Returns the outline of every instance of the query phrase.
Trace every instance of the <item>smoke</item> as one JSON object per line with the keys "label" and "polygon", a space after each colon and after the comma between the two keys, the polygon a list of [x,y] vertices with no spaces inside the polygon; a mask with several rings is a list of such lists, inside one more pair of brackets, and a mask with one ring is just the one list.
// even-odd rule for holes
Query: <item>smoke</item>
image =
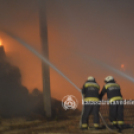
{"label": "smoke", "polygon": [[[43,94],[39,90],[35,88],[32,92],[31,95],[28,91],[28,89],[21,84],[21,74],[19,68],[14,66],[10,64],[9,59],[7,58],[3,47],[0,47],[0,116],[5,117],[22,116],[26,116],[34,118],[43,118],[45,114],[44,109],[43,98]],[[71,111],[66,111],[62,108],[61,101],[59,101],[55,99],[52,98],[51,100],[52,104],[52,117],[57,117],[57,116],[61,117],[64,116],[64,117],[69,114],[73,114],[78,111],[79,114],[79,111],[77,110],[74,112],[73,110],[72,113],[68,113]]]}
{"label": "smoke", "polygon": [[[24,46],[39,58],[44,62],[46,63],[51,67],[64,78],[71,84],[79,91],[81,91],[74,83],[59,70],[50,62],[42,55],[29,45],[23,41],[19,38],[12,34],[8,32],[3,31],[5,32],[5,33],[17,41]],[[91,57],[89,58],[87,58],[89,57],[81,54],[81,57],[84,57],[84,59],[89,59],[91,60],[97,64],[109,70],[110,70],[115,73],[125,78],[134,83],[134,78],[120,71],[119,70],[112,67],[101,61]]]}
{"label": "smoke", "polygon": [[121,76],[134,83],[134,78],[128,75],[117,69],[116,69],[113,67],[103,62],[96,59],[93,59],[93,60],[95,63],[100,65],[109,70],[110,70],[115,73]]}
{"label": "smoke", "polygon": [[75,53],[80,56],[86,60],[90,60],[95,63],[98,64],[98,65],[103,67],[121,76],[134,83],[134,78],[130,76],[115,68],[105,63],[90,56],[90,58],[88,55],[84,55],[79,53],[80,54]]}
{"label": "smoke", "polygon": [[22,45],[25,47],[34,54],[45,63],[47,64],[52,68],[64,78],[73,86],[79,91],[81,91],[70,79],[66,76],[58,69],[49,61],[41,54],[32,47],[16,36],[6,31],[2,30],[3,32],[7,34],[7,35],[11,37],[17,41]]}
{"label": "smoke", "polygon": [[3,47],[0,48],[0,49],[2,53],[4,54],[0,55],[0,114],[6,116],[11,115],[25,114],[32,106],[33,105],[30,105],[31,101],[32,97],[30,96],[28,91],[27,88],[21,85],[21,76],[20,71],[17,67],[13,66],[8,62],[5,54],[4,51]]}
{"label": "smoke", "polygon": [[[17,41],[22,45],[25,47],[34,54],[40,59],[47,64],[52,68],[64,78],[71,84],[79,91],[81,90],[67,77],[59,70],[50,62],[41,54],[38,52],[33,48],[22,40],[16,36],[8,32],[3,31],[5,32],[3,33],[5,33]],[[21,101],[19,103],[20,105],[22,101],[23,102],[26,102],[22,104],[22,107],[19,110],[22,111],[24,110],[24,107],[25,107],[25,110],[26,110],[26,108],[29,112],[29,109],[33,109],[33,105],[31,104],[40,104],[40,105],[43,103],[40,102],[43,102],[43,97],[41,101],[40,101],[37,99],[33,99],[32,100],[33,96],[32,97],[30,96],[29,98],[29,94],[25,92],[28,91],[25,87],[21,86],[19,93],[21,90],[21,93],[23,88],[23,93],[25,93],[24,96],[19,94],[20,95],[15,95],[17,96],[18,96]],[[89,59],[96,63],[97,64],[107,69],[112,71],[117,74],[127,79],[132,82],[134,82],[134,78],[133,78],[126,74],[110,66],[105,63],[102,63],[104,62],[98,60],[91,57],[90,58],[87,56],[81,54],[81,56],[79,53],[79,56],[83,57],[85,59],[89,60]],[[16,108],[18,111],[18,107],[13,105],[12,107],[14,106],[14,110]],[[15,91],[15,94],[19,91],[13,90],[12,90],[14,94]],[[18,99],[14,98],[17,99],[15,100],[13,98],[14,102],[17,102],[16,105],[17,105],[18,101],[16,101]],[[35,92],[39,91],[37,89],[33,91]],[[29,108],[29,106],[27,102],[31,103]],[[18,72],[17,76],[20,76]],[[17,81],[20,81],[20,79],[17,79]],[[33,102],[36,100],[37,100],[37,102]],[[25,111],[24,112],[28,113],[27,112],[28,111]],[[39,106],[37,105],[35,106],[37,107]],[[14,83],[12,82],[11,82],[12,84]],[[43,107],[43,106],[42,104],[42,109]],[[44,109],[40,110],[43,111],[43,110]],[[24,105],[23,104],[25,104],[25,106],[24,106]],[[10,106],[9,109],[11,108]],[[15,89],[17,89],[16,87]],[[36,92],[35,94],[37,94]],[[8,97],[7,95],[6,97]],[[2,100],[1,102],[3,102]],[[5,102],[4,104],[6,104]],[[13,103],[11,103],[13,104],[15,103]],[[38,109],[40,108],[36,108]],[[5,86],[6,88],[6,85]],[[53,105],[52,106],[53,108]]]}

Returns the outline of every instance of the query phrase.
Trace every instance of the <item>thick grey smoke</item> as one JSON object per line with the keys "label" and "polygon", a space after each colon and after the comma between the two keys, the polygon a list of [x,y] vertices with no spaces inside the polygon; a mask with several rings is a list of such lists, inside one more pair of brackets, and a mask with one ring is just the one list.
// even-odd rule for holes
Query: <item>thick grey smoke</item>
{"label": "thick grey smoke", "polygon": [[52,68],[64,78],[71,84],[79,91],[81,91],[70,79],[66,76],[58,69],[49,61],[41,54],[38,52],[32,47],[28,44],[26,43],[22,40],[16,36],[8,32],[4,31],[2,31],[17,41],[22,45],[25,47],[34,54],[40,59],[47,64]]}
{"label": "thick grey smoke", "polygon": [[0,115],[6,116],[15,115],[19,115],[29,113],[32,108],[33,110],[33,104],[34,104],[33,100],[34,100],[32,95],[29,94],[28,89],[21,84],[21,76],[19,68],[16,67],[11,65],[8,61],[3,47],[0,47]]}
{"label": "thick grey smoke", "polygon": [[[19,68],[12,65],[10,63],[7,58],[3,47],[1,45],[0,50],[0,116],[4,117],[23,116],[27,116],[33,119],[34,118],[43,118],[45,114],[44,109],[43,98],[43,94],[39,90],[35,88],[32,92],[33,93],[29,93],[28,89],[21,84],[21,74]],[[64,117],[69,114],[73,114],[76,112],[80,113],[79,112],[78,110],[70,112],[71,111],[66,111],[62,108],[61,101],[56,100],[52,98],[51,100],[52,104],[52,117]]]}

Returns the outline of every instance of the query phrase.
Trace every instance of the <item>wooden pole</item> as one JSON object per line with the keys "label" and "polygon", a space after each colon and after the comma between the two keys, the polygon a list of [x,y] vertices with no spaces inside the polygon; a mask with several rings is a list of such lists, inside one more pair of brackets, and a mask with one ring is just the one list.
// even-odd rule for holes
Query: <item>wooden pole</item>
{"label": "wooden pole", "polygon": [[[46,13],[46,7],[45,9],[46,4],[45,0],[39,0],[39,16],[40,30],[40,34],[42,46],[42,50],[43,54],[45,57],[46,58],[49,60],[49,55],[48,40],[47,24]],[[43,83],[43,87],[44,103],[44,109],[47,117],[51,117],[51,99],[50,84],[50,70],[49,65],[45,64],[47,63],[42,62]]]}

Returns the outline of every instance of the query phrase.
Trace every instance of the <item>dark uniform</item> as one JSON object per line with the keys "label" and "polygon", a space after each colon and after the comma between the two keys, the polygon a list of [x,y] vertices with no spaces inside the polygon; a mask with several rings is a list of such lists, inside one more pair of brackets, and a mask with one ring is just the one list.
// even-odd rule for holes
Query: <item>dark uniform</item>
{"label": "dark uniform", "polygon": [[120,90],[120,86],[113,80],[108,82],[107,82],[103,88],[100,94],[100,98],[101,100],[103,96],[106,92],[107,94],[107,96],[110,104],[109,107],[109,118],[112,123],[112,124],[116,126],[116,125],[121,126],[124,124],[123,117],[123,104],[119,102],[122,100],[123,100]]}
{"label": "dark uniform", "polygon": [[[83,98],[83,102],[86,102],[84,103],[83,107],[81,121],[81,128],[86,129],[88,128],[88,119],[90,114],[93,113],[94,117],[94,127],[97,127],[95,128],[99,127],[99,106],[98,104],[94,104],[92,102],[98,102],[99,100],[99,94],[100,86],[94,81],[96,80],[92,81],[88,80],[88,82],[87,80],[83,86],[82,91]],[[89,102],[93,104],[86,104],[84,104],[87,102]]]}

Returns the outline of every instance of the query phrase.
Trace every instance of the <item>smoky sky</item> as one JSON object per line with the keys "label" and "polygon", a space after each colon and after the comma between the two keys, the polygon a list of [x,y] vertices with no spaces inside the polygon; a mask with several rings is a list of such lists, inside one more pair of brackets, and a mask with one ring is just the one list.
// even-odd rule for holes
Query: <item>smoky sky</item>
{"label": "smoky sky", "polygon": [[[75,83],[78,87],[82,87],[83,83],[90,75],[95,77],[97,81],[102,88],[104,79],[108,75],[113,75],[118,83],[120,84],[123,94],[124,98],[134,98],[133,94],[134,92],[134,86],[131,82],[104,68],[90,61],[86,60],[78,54],[80,53],[99,59],[104,62],[115,68],[120,69],[121,64],[124,64],[126,69],[124,72],[134,77],[134,73],[133,68],[134,63],[132,61],[134,56],[133,51],[134,37],[133,39],[134,31],[134,7],[133,9],[134,1],[132,0],[127,1],[123,0],[114,1],[116,0],[109,1],[105,0],[83,0],[85,1],[77,0],[69,0],[65,1],[61,0],[46,0],[45,3],[42,0],[42,4],[45,4],[47,11],[48,36],[49,46],[49,55],[50,61]],[[41,49],[38,8],[38,0],[11,0],[1,0],[0,9],[0,27],[7,29],[22,38],[32,46],[39,51],[43,51]],[[19,67],[22,74],[22,82],[31,92],[35,87],[42,91],[42,80],[41,61],[22,46],[11,38],[7,36],[3,33],[0,33],[0,38],[2,38],[5,49],[7,54],[11,59],[11,63]],[[53,70],[51,68],[50,72],[51,88],[51,92],[52,96],[56,98],[61,99],[66,95],[71,94],[75,96],[80,99],[81,97],[79,93],[65,80],[60,76]],[[129,90],[130,92],[126,91]]]}

